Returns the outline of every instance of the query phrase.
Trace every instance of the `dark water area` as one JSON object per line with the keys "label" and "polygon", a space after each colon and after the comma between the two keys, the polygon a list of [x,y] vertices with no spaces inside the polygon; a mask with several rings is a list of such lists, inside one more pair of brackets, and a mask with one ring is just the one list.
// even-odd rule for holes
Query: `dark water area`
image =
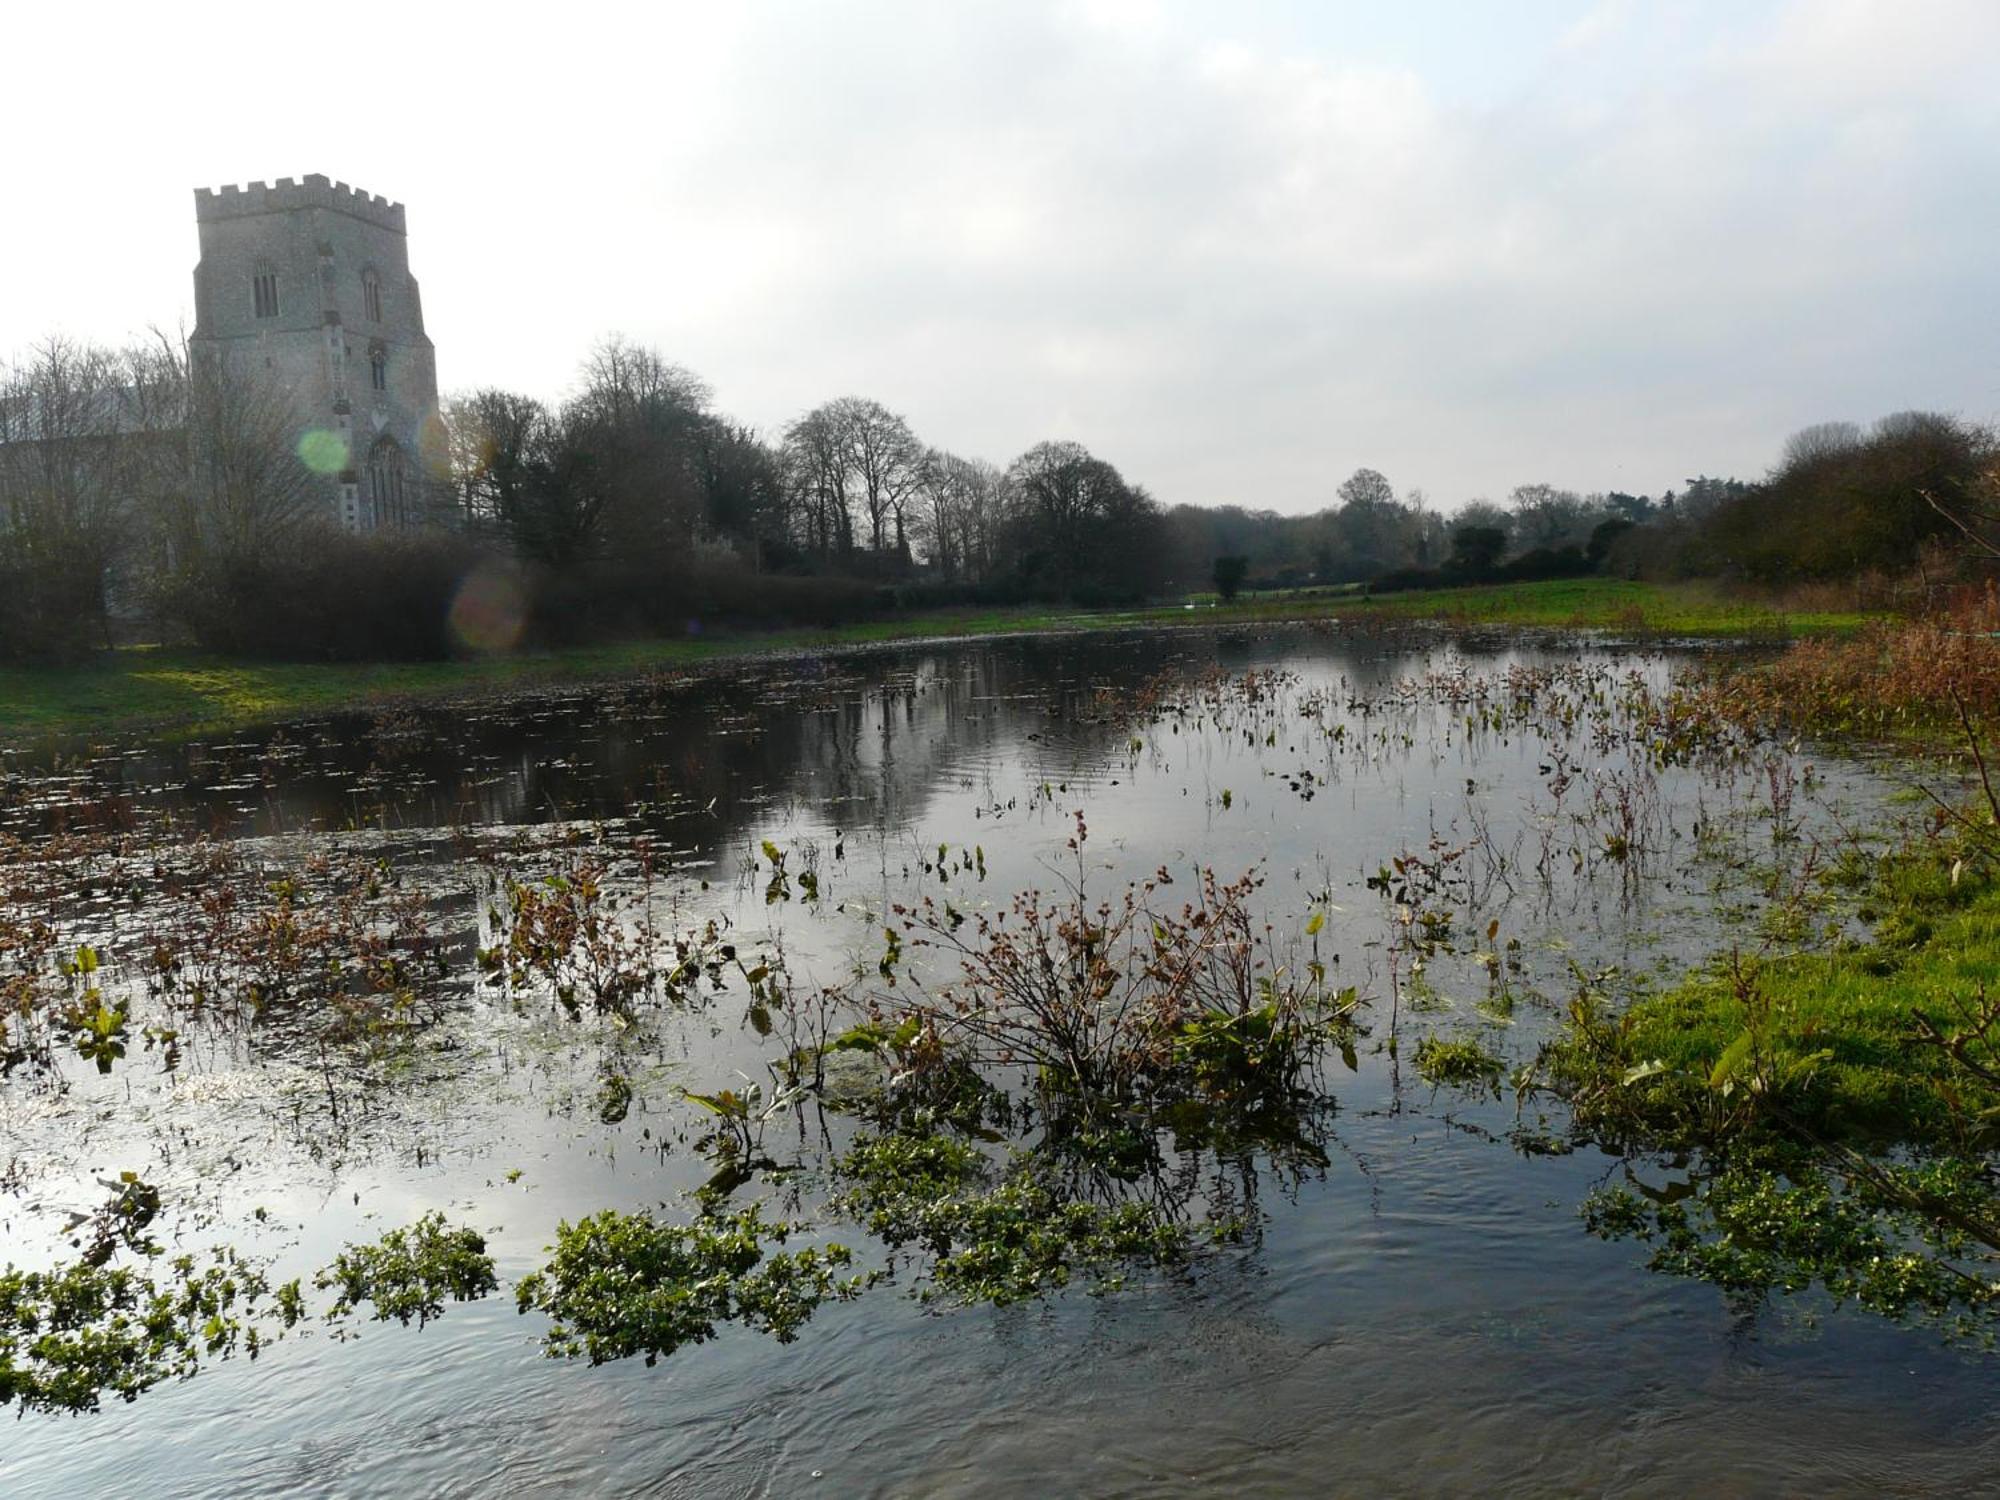
{"label": "dark water area", "polygon": [[[651,1365],[550,1360],[506,1288],[541,1261],[559,1222],[610,1207],[692,1215],[686,1195],[714,1170],[694,1146],[707,1124],[681,1093],[764,1077],[773,1043],[740,1024],[741,996],[625,1026],[505,999],[477,983],[403,1054],[336,1083],[283,1033],[191,1028],[175,1069],[138,1054],[107,1076],[69,1065],[57,1081],[0,1083],[0,1260],[45,1264],[102,1176],[137,1169],[163,1189],[175,1250],[232,1242],[294,1276],[433,1207],[486,1232],[503,1290],[420,1328],[378,1323],[288,1339],[92,1415],[0,1422],[0,1496],[651,1495],[1975,1494],[2000,1492],[2000,1364],[1806,1295],[1743,1311],[1710,1287],[1649,1274],[1641,1247],[1591,1238],[1576,1211],[1593,1187],[1631,1178],[1670,1191],[1673,1166],[1549,1148],[1564,1124],[1553,1104],[1499,1087],[1432,1088],[1409,1065],[1422,1036],[1475,1037],[1513,1068],[1532,1061],[1583,974],[1621,988],[1668,981],[1731,942],[1750,941],[1820,850],[1894,816],[1896,782],[1879,767],[1780,746],[1716,763],[1659,765],[1627,709],[1695,658],[1587,645],[1284,630],[979,643],[759,664],[721,675],[464,710],[327,718],[207,744],[140,743],[9,765],[0,829],[27,836],[123,828],[170,848],[202,841],[274,868],[338,852],[379,860],[428,892],[465,966],[490,936],[495,850],[533,870],[592,849],[677,925],[710,920],[811,983],[863,985],[881,957],[885,912],[930,891],[976,912],[1075,875],[1106,895],[1156,872],[1259,871],[1258,914],[1289,942],[1319,913],[1318,950],[1367,1001],[1355,1065],[1329,1062],[1313,1154],[1192,1160],[1190,1178],[1253,1209],[1258,1232],[1180,1272],[1003,1308],[923,1306],[892,1284],[819,1312],[790,1345],[736,1327]],[[64,936],[119,953],[145,930],[157,893],[99,880],[65,897]],[[797,1111],[765,1143],[799,1175],[740,1189],[810,1219],[820,1202],[812,1170],[845,1128]],[[1432,871],[1458,937],[1416,965],[1398,948],[1399,898],[1378,881],[1399,857]],[[771,899],[769,844],[818,880],[819,899]],[[631,1082],[630,1112],[608,1121],[598,1101],[612,1072]]]}

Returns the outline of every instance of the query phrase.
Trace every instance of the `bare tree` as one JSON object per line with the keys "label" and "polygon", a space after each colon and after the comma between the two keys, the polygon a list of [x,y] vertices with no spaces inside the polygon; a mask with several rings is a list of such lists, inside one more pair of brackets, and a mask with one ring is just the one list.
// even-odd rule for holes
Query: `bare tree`
{"label": "bare tree", "polygon": [[627,424],[665,408],[691,413],[706,413],[712,404],[713,392],[706,382],[686,368],[666,360],[657,350],[636,344],[616,333],[598,341],[584,361],[582,386],[575,401],[596,417]]}
{"label": "bare tree", "polygon": [[1858,448],[1864,439],[1861,428],[1853,422],[1837,421],[1810,425],[1795,432],[1785,440],[1779,467],[1787,468],[1809,463]]}
{"label": "bare tree", "polygon": [[912,528],[924,548],[928,560],[947,581],[984,577],[996,553],[1003,513],[1001,473],[994,465],[931,449],[925,454],[916,485],[917,505]]}
{"label": "bare tree", "polygon": [[1143,490],[1128,484],[1114,467],[1075,442],[1044,442],[1022,454],[1007,471],[1006,482],[1016,495],[1011,527],[1016,564],[1024,579],[1043,591],[1072,598],[1095,593],[1135,596],[1156,585],[1165,560],[1166,532],[1158,506]]}
{"label": "bare tree", "polygon": [[1409,561],[1411,535],[1407,516],[1387,478],[1378,471],[1362,467],[1342,483],[1337,491],[1342,502],[1333,519],[1333,529],[1344,545],[1354,567],[1364,576],[1373,576]]}
{"label": "bare tree", "polygon": [[1518,549],[1551,548],[1573,543],[1580,545],[1605,513],[1601,505],[1594,505],[1579,494],[1543,482],[1517,486],[1510,496],[1512,511],[1510,533]]}
{"label": "bare tree", "polygon": [[468,522],[477,529],[493,531],[519,542],[532,527],[529,514],[539,502],[535,494],[555,429],[555,417],[542,402],[518,393],[490,387],[452,398],[446,410],[453,491]]}
{"label": "bare tree", "polygon": [[175,556],[188,564],[202,558],[249,558],[292,539],[313,521],[331,521],[325,486],[293,449],[298,415],[289,395],[273,381],[222,357],[181,355],[186,377],[185,479],[174,496],[167,531]]}
{"label": "bare tree", "polygon": [[794,421],[786,430],[781,455],[800,545],[819,558],[847,557],[853,549],[852,515],[849,506],[850,457],[844,435],[828,407],[820,407]]}
{"label": "bare tree", "polygon": [[905,505],[917,486],[924,452],[905,420],[874,401],[848,397],[836,403],[847,437],[853,472],[860,485],[860,500],[869,524],[871,547],[879,555],[889,547],[886,523],[893,522],[895,553],[908,557]]}
{"label": "bare tree", "polygon": [[0,373],[0,560],[22,613],[38,618],[37,632],[48,650],[76,649],[76,627],[87,625],[108,642],[110,602],[120,568],[136,556],[150,496],[165,465],[162,449],[172,444],[177,403],[162,390],[144,350],[128,354],[52,336]]}
{"label": "bare tree", "polygon": [[802,544],[820,555],[850,558],[855,548],[857,531],[865,535],[869,552],[908,560],[911,511],[920,498],[926,454],[905,420],[876,401],[845,396],[819,406],[793,422],[786,432],[784,458],[794,502],[803,524]]}
{"label": "bare tree", "polygon": [[709,519],[701,472],[701,448],[716,419],[710,412],[711,392],[706,384],[689,371],[664,359],[658,352],[614,336],[599,343],[584,363],[582,389],[561,409],[560,424],[582,463],[571,474],[603,503],[595,525],[622,557],[663,563],[685,554],[688,544],[700,537]]}

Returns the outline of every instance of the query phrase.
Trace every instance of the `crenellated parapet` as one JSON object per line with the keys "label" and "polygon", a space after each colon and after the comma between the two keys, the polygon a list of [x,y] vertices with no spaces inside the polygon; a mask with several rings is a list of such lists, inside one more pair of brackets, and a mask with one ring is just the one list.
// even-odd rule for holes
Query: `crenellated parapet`
{"label": "crenellated parapet", "polygon": [[256,181],[244,186],[225,184],[220,190],[201,188],[195,190],[197,222],[210,222],[308,208],[324,208],[340,212],[399,234],[407,234],[404,205],[316,174],[309,174],[301,179],[281,178],[274,185]]}

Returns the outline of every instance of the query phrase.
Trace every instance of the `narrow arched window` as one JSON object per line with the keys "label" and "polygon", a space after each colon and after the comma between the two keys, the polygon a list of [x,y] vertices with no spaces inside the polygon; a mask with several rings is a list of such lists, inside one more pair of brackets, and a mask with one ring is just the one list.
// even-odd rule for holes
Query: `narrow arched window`
{"label": "narrow arched window", "polygon": [[253,275],[253,304],[255,316],[260,319],[277,317],[279,311],[277,277],[275,270],[260,267]]}
{"label": "narrow arched window", "polygon": [[362,281],[365,317],[371,322],[379,323],[382,319],[381,290],[379,276],[371,269],[363,273]]}
{"label": "narrow arched window", "polygon": [[409,520],[406,493],[406,478],[402,452],[394,440],[386,437],[376,443],[369,455],[369,497],[372,513],[372,524],[377,527],[407,525]]}
{"label": "narrow arched window", "polygon": [[370,353],[371,386],[375,391],[382,392],[387,390],[387,361],[385,352],[379,349]]}

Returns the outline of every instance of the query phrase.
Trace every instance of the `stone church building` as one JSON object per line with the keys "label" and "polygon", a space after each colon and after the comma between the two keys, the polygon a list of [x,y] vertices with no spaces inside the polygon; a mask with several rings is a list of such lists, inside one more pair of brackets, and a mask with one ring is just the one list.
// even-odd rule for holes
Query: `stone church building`
{"label": "stone church building", "polygon": [[430,477],[440,471],[443,447],[433,346],[424,329],[417,282],[409,270],[404,206],[316,175],[195,192],[201,258],[194,272],[196,313],[190,356],[217,362],[230,376],[275,381],[298,413],[296,453],[324,486],[330,512],[350,531],[412,525],[424,519]]}

